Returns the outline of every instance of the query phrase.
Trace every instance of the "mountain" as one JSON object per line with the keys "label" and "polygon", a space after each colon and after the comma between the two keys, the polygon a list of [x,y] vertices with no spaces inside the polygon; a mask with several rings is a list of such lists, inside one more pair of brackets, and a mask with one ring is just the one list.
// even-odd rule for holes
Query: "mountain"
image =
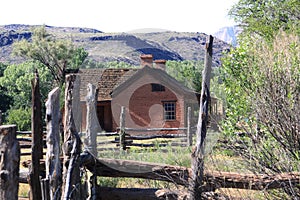
{"label": "mountain", "polygon": [[[75,45],[83,47],[89,54],[88,59],[99,62],[116,61],[123,61],[131,64],[138,65],[139,63],[139,56],[142,54],[152,54],[155,59],[161,59],[181,61],[184,60],[204,60],[205,46],[207,35],[203,33],[195,32],[182,32],[160,31],[156,32],[142,31],[135,31],[124,33],[105,33],[95,29],[75,27],[61,27],[45,26],[47,31],[52,34],[58,39],[71,39]],[[14,63],[21,62],[22,58],[11,57],[12,47],[13,43],[22,39],[30,40],[32,36],[32,28],[36,26],[11,24],[13,25],[8,25],[0,26],[0,62],[9,63]],[[232,47],[229,44],[215,37],[213,45],[213,66],[220,66],[223,51],[227,51]]]}
{"label": "mountain", "polygon": [[231,46],[236,46],[237,44],[237,37],[241,31],[241,28],[240,28],[236,26],[232,26],[228,27],[224,27],[222,28],[217,32],[213,34],[213,35],[221,40],[225,41],[227,43],[233,45]]}
{"label": "mountain", "polygon": [[142,29],[136,29],[128,31],[126,32],[129,33],[145,33],[160,32],[165,32],[170,31],[166,29],[154,28],[144,28]]}

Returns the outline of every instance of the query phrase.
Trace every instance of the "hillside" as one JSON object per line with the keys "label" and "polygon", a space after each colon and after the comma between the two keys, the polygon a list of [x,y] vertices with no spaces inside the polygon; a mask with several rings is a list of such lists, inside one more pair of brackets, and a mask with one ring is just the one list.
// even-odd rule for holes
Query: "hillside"
{"label": "hillside", "polygon": [[[128,33],[105,33],[94,29],[74,27],[58,27],[46,26],[47,31],[52,34],[61,39],[71,39],[75,44],[84,48],[89,54],[88,60],[89,59],[101,62],[114,61],[123,61],[131,64],[138,65],[139,63],[139,56],[142,54],[152,54],[155,59],[178,60],[176,61],[187,60],[203,60],[204,58],[205,43],[207,35],[203,33],[179,32],[164,31],[147,33],[143,32],[136,33],[132,32]],[[4,26],[0,26],[0,62],[9,63],[16,63],[22,61],[22,58],[11,57],[12,47],[13,43],[21,39],[31,40],[33,26],[23,25],[6,25]],[[214,43],[214,49],[213,66],[220,66],[220,59],[223,51],[229,51],[230,45],[221,40],[215,38]]]}

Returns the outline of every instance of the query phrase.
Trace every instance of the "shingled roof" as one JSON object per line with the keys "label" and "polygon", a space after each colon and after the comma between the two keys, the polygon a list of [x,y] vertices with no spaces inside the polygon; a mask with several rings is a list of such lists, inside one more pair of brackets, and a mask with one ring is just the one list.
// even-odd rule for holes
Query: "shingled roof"
{"label": "shingled roof", "polygon": [[105,69],[101,68],[102,69],[80,69],[78,73],[80,76],[80,99],[81,101],[85,101],[85,98],[87,94],[87,86],[89,82],[95,86],[97,86],[102,74]]}
{"label": "shingled roof", "polygon": [[81,77],[80,96],[81,101],[85,101],[85,97],[87,93],[87,86],[89,82],[98,88],[98,101],[112,100],[111,95],[111,94],[115,87],[119,85],[124,82],[139,70],[139,68],[131,69],[119,69],[107,68],[103,69],[81,69],[79,72],[80,77]]}
{"label": "shingled roof", "polygon": [[113,91],[115,87],[124,82],[139,70],[137,69],[106,69],[102,74],[102,75],[99,82],[98,83],[98,90],[99,88],[98,95],[98,101],[110,100],[112,99],[111,94]]}

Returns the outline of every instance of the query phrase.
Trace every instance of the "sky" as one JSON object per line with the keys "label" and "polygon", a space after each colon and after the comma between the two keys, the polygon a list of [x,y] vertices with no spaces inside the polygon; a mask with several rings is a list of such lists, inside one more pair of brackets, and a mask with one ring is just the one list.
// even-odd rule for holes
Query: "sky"
{"label": "sky", "polygon": [[154,28],[163,29],[180,32],[202,32],[208,34],[213,34],[223,27],[234,25],[233,20],[229,19],[227,14],[232,5],[238,1],[238,0],[159,0],[87,0],[83,1],[69,0],[6,0],[1,2],[0,21],[0,25],[16,24],[39,25],[43,25],[67,27],[76,27],[93,28],[105,32],[126,32],[138,29],[149,28]]}

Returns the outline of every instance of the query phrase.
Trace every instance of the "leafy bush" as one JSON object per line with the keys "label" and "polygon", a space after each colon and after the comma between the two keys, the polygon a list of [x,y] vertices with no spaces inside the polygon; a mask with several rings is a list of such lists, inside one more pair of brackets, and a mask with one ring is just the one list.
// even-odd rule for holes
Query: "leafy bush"
{"label": "leafy bush", "polygon": [[[273,173],[296,172],[300,172],[300,136],[300,100],[300,42],[299,37],[295,34],[287,34],[281,31],[271,44],[268,40],[260,39],[260,40],[248,38],[247,42],[241,43],[239,47],[231,52],[224,60],[223,67],[223,74],[225,90],[227,95],[227,104],[226,119],[223,125],[224,134],[231,140],[227,147],[232,149],[245,159],[248,163],[248,168],[256,173],[264,173],[268,174]],[[283,184],[283,190],[287,194],[277,193],[272,193],[277,197],[283,198],[287,195],[293,198],[300,198],[300,189],[291,183],[289,184]]]}
{"label": "leafy bush", "polygon": [[9,114],[7,118],[7,124],[13,124],[17,125],[17,129],[20,130],[31,130],[31,109],[29,108],[19,108],[17,109],[11,109],[9,110]]}

